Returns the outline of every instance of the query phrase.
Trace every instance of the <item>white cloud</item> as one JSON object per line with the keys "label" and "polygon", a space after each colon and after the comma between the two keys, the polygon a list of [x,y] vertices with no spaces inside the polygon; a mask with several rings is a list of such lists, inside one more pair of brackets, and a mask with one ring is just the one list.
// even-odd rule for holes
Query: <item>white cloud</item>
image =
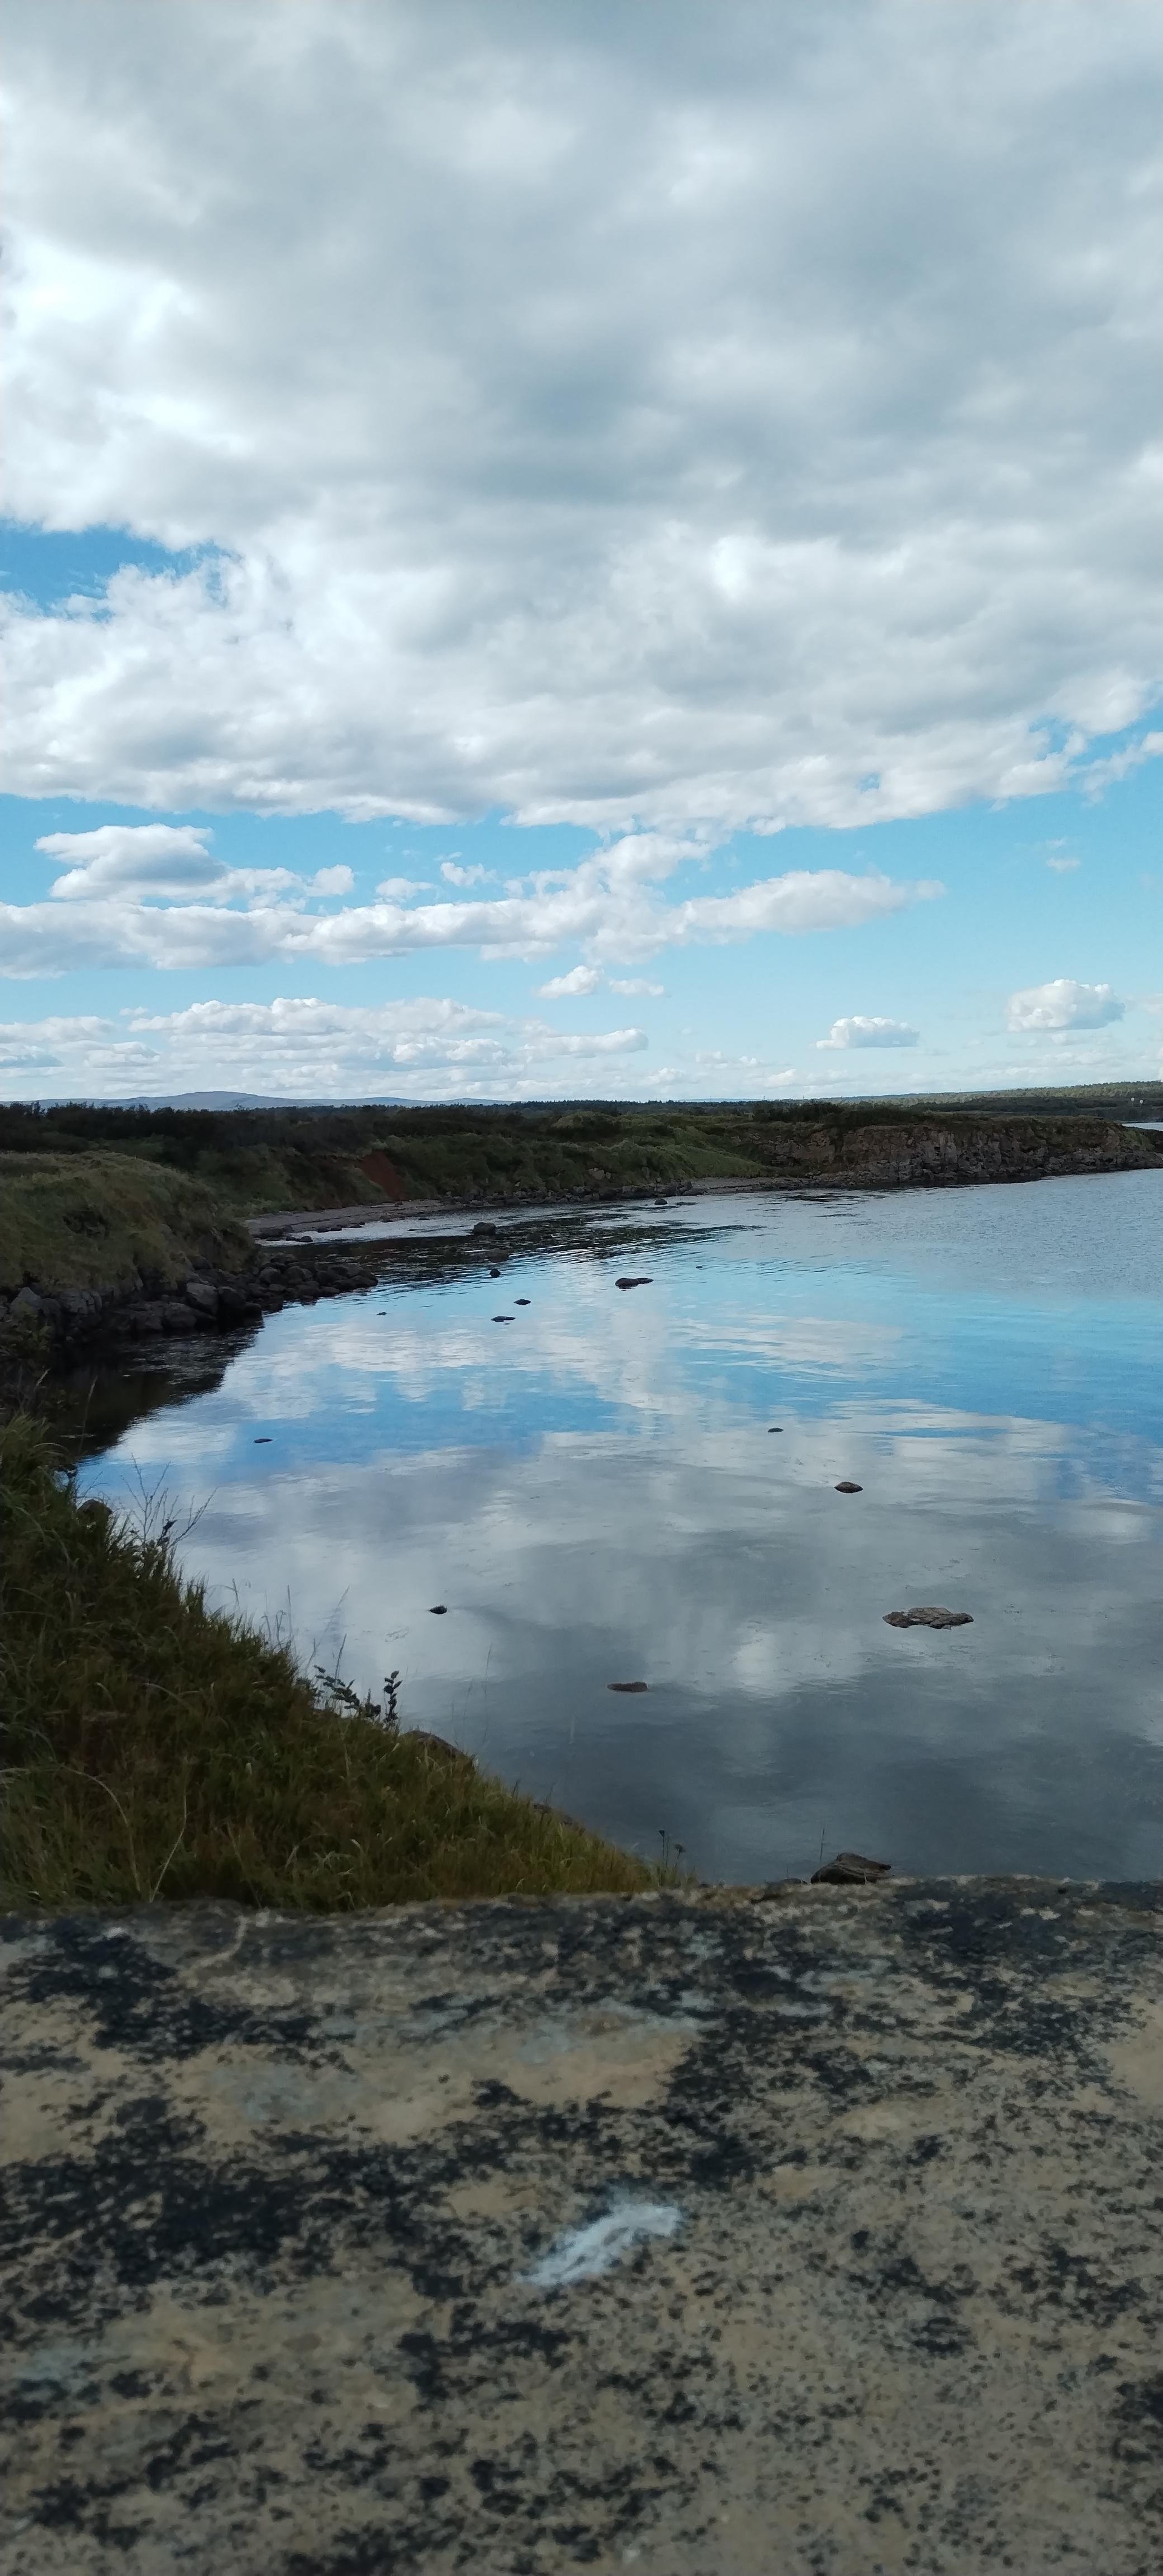
{"label": "white cloud", "polygon": [[860,1049],[892,1049],[912,1047],[919,1043],[919,1032],[908,1024],[885,1017],[855,1015],[838,1019],[833,1023],[829,1036],[816,1042],[818,1048],[835,1050]]}
{"label": "white cloud", "polygon": [[401,903],[408,901],[415,894],[432,890],[425,881],[416,881],[401,877],[389,877],[378,884],[375,890],[377,895],[390,902]]}
{"label": "white cloud", "polygon": [[[166,936],[156,930],[160,906],[195,906],[208,898],[216,906],[260,899],[268,904],[284,897],[300,905],[310,898],[336,897],[352,892],[355,878],[349,865],[334,865],[307,879],[286,869],[231,869],[211,852],[209,827],[107,825],[86,832],[45,834],[34,845],[52,861],[70,863],[50,888],[50,900],[89,907],[84,921],[75,918],[62,933],[61,951],[67,962],[77,949],[82,956],[91,954],[94,925],[104,925],[96,937],[130,939],[136,922],[142,945],[125,953],[147,953],[150,936]],[[11,925],[17,952],[23,938],[42,942],[46,962],[55,952],[51,917],[46,906],[0,907]],[[8,973],[23,971],[11,957],[5,962]]]}
{"label": "white cloud", "polygon": [[70,863],[51,889],[53,899],[84,899],[124,889],[136,897],[146,893],[180,900],[193,899],[224,882],[228,870],[207,846],[211,836],[208,827],[178,827],[158,824],[142,826],[108,825],[81,833],[58,832],[40,837],[34,846],[51,859]]}
{"label": "white cloud", "polygon": [[1110,784],[1119,782],[1144,762],[1163,756],[1163,731],[1149,731],[1137,741],[1110,755],[1089,765],[1085,781],[1088,793],[1098,795]]}
{"label": "white cloud", "polygon": [[1046,861],[1047,868],[1054,872],[1061,874],[1076,872],[1082,866],[1078,857],[1063,857],[1051,856]]}
{"label": "white cloud", "polygon": [[599,971],[593,967],[579,965],[571,970],[551,979],[537,988],[542,997],[590,996],[600,988],[603,979]]}
{"label": "white cloud", "polygon": [[630,978],[622,979],[611,977],[609,981],[609,988],[623,996],[639,996],[662,997],[667,989],[661,984],[642,978]]}
{"label": "white cloud", "polygon": [[1115,995],[1109,983],[1091,984],[1061,977],[1041,986],[1017,991],[1009,997],[1006,1012],[1007,1027],[1014,1032],[1038,1033],[1077,1029],[1099,1029],[1123,1018],[1126,1005]]}
{"label": "white cloud", "polygon": [[507,1097],[609,1087],[625,1062],[647,1048],[646,1033],[631,1027],[582,1036],[560,1033],[537,1019],[512,1019],[445,999],[423,999],[362,1008],[288,997],[268,1004],[206,1001],[172,1013],[127,1010],[119,1020],[63,1016],[0,1027],[0,1069],[15,1093],[106,1096],[225,1086],[291,1097]]}
{"label": "white cloud", "polygon": [[[98,855],[76,876],[68,916],[53,903],[0,906],[0,947],[8,976],[54,973],[86,965],[132,963],[185,969],[311,960],[335,966],[425,949],[474,948],[493,954],[537,956],[580,944],[602,959],[644,956],[664,947],[739,941],[760,930],[790,935],[860,925],[941,893],[940,887],[834,870],[788,871],[727,895],[666,902],[656,889],[688,859],[705,856],[705,844],[636,833],[600,849],[573,869],[543,873],[530,894],[411,904],[385,899],[319,914],[306,908],[310,897],[328,892],[336,870],[308,882],[285,870],[216,870],[208,903],[174,897],[171,909],[92,879]],[[101,835],[53,836],[89,842]],[[154,834],[168,827],[133,827]]]}
{"label": "white cloud", "polygon": [[[204,0],[200,9],[62,0],[9,17],[9,509],[57,529],[106,522],[221,553],[177,578],[122,571],[104,601],[9,609],[8,788],[163,808],[388,811],[439,821],[501,808],[529,821],[846,825],[1052,789],[1085,769],[1088,745],[1143,716],[1161,665],[1160,591],[1142,534],[1157,475],[1155,199],[1160,13],[982,0],[970,8],[754,6],[672,0],[662,46],[653,10],[356,0]],[[1090,769],[1098,787],[1144,746]]]}
{"label": "white cloud", "polygon": [[443,860],[440,866],[441,876],[448,882],[460,888],[467,888],[477,884],[495,880],[492,872],[480,864],[466,865],[457,864],[454,860]]}

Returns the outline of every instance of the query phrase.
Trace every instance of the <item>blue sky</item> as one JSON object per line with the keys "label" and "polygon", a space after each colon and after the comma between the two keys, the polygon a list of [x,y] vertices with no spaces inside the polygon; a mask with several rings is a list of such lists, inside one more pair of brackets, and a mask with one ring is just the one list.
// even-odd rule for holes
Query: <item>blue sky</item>
{"label": "blue sky", "polygon": [[0,531],[10,696],[0,834],[7,1006],[0,1041],[8,1096],[110,1096],[227,1087],[295,1097],[789,1096],[1094,1079],[1158,1072],[1161,1018],[1160,585],[1151,556],[1156,258],[1144,219],[1163,51],[1154,12],[1104,19],[1068,0],[921,13],[911,6],[672,11],[664,52],[652,12],[450,5],[437,37],[416,6],[174,0],[164,13],[57,0],[13,12],[11,521]]}

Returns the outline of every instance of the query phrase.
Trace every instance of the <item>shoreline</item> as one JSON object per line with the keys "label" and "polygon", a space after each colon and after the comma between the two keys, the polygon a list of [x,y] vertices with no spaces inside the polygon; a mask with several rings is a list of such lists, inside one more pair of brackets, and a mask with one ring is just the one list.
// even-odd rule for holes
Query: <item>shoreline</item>
{"label": "shoreline", "polygon": [[[856,1132],[861,1151],[828,1166],[628,1182],[554,1191],[527,1185],[488,1193],[385,1199],[236,1215],[202,1192],[181,1234],[156,1232],[148,1254],[122,1255],[130,1275],[100,1282],[100,1255],[88,1259],[89,1284],[49,1284],[25,1266],[22,1286],[0,1289],[4,1365],[26,1374],[37,1356],[54,1371],[132,1348],[138,1341],[243,1328],[287,1303],[309,1302],[374,1284],[377,1266],[416,1221],[450,1220],[449,1241],[471,1242],[474,1231],[507,1230],[497,1221],[558,1222],[602,1210],[643,1211],[689,1201],[761,1195],[821,1199],[988,1186],[1163,1169],[1163,1154],[1147,1148],[1139,1131],[1110,1128],[1067,1150],[1047,1135],[964,1140],[932,1128],[892,1138],[868,1126]],[[90,1201],[62,1222],[82,1225],[89,1240],[105,1225],[100,1207]],[[101,1175],[89,1175],[89,1190],[100,1195]]]}
{"label": "shoreline", "polygon": [[484,1217],[502,1214],[531,1217],[578,1214],[600,1207],[669,1205],[685,1199],[734,1195],[774,1195],[786,1197],[874,1196],[995,1186],[1021,1186],[1051,1179],[1104,1177],[1161,1168],[1163,1158],[1104,1164],[1088,1162],[1060,1168],[949,1175],[930,1173],[910,1179],[872,1179],[850,1172],[696,1178],[665,1185],[634,1184],[582,1194],[515,1194],[401,1201],[258,1214],[241,1220],[255,1242],[291,1239],[298,1228],[305,1234],[395,1224],[442,1215]]}

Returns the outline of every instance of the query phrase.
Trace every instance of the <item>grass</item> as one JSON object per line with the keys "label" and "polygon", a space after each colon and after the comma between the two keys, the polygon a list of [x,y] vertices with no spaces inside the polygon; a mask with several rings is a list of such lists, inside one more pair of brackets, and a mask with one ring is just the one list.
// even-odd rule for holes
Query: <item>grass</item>
{"label": "grass", "polygon": [[637,1890],[657,1882],[658,1872],[481,1773],[469,1758],[387,1724],[375,1704],[300,1674],[289,1651],[206,1604],[202,1588],[179,1575],[167,1532],[132,1531],[97,1502],[80,1503],[39,1422],[19,1413],[0,1430],[4,1788],[0,1867],[3,1904],[17,1911],[212,1898],[283,1908],[341,1912],[417,1899]]}
{"label": "grass", "polygon": [[194,1258],[203,1257],[229,1268],[244,1268],[254,1252],[248,1234],[232,1213],[224,1214],[206,1181],[108,1148],[79,1155],[0,1153],[0,1285],[13,1290],[29,1277],[43,1288],[129,1288],[144,1277],[168,1286],[186,1275]]}

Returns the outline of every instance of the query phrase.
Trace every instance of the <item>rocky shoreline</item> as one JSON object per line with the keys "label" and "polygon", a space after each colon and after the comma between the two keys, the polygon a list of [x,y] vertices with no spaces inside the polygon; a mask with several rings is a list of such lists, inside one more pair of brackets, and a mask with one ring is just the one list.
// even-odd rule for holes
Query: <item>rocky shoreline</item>
{"label": "rocky shoreline", "polygon": [[525,1186],[472,1197],[402,1200],[265,1213],[245,1221],[254,1254],[241,1268],[199,1256],[176,1278],[144,1268],[116,1287],[45,1286],[28,1276],[15,1292],[0,1290],[0,1324],[43,1335],[51,1365],[70,1366],[87,1354],[252,1324],[289,1302],[308,1303],[375,1285],[390,1237],[363,1244],[308,1241],[306,1235],[436,1216],[476,1219],[472,1234],[495,1232],[486,1211],[515,1215],[616,1205],[643,1207],[681,1198],[768,1192],[843,1192],[960,1187],[1161,1168],[1163,1154],[1154,1136],[1111,1122],[995,1121],[966,1132],[938,1122],[864,1126],[843,1134],[823,1124],[776,1132],[768,1148],[776,1168],[753,1174],[689,1178],[651,1190],[640,1183],[560,1191]]}
{"label": "rocky shoreline", "polygon": [[28,1282],[11,1298],[0,1297],[0,1324],[21,1326],[44,1334],[52,1363],[68,1366],[89,1353],[114,1356],[130,1347],[237,1328],[279,1311],[288,1302],[311,1303],[372,1285],[380,1265],[364,1251],[346,1256],[327,1246],[306,1246],[256,1262],[244,1271],[227,1270],[206,1260],[194,1261],[185,1277],[173,1282],[147,1272],[128,1285],[114,1288],[43,1290]]}

